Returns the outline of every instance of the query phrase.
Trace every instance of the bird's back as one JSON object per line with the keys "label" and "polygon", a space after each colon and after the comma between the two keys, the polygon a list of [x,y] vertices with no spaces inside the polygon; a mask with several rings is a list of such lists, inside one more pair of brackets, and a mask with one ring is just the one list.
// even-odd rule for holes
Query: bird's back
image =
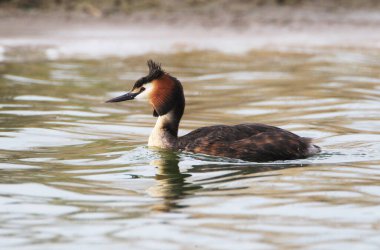
{"label": "bird's back", "polygon": [[264,161],[285,160],[303,158],[319,152],[319,148],[311,143],[310,138],[301,137],[283,129],[267,125],[254,123],[252,124],[241,124],[233,126],[219,125],[199,128],[193,131],[188,134],[178,138],[178,149],[184,151],[231,158],[236,158],[249,161],[263,162]]}

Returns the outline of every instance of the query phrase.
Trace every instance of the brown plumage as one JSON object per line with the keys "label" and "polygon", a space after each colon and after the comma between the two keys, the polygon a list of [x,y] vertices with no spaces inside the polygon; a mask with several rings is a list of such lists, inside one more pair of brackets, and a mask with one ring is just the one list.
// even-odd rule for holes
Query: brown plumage
{"label": "brown plumage", "polygon": [[285,160],[303,158],[309,156],[309,152],[310,138],[301,137],[283,129],[267,125],[251,123],[253,124],[242,124],[231,126],[220,125],[200,128],[195,130],[184,136],[178,138],[177,149],[185,151],[223,157],[243,159],[242,160],[264,162],[262,161]]}
{"label": "brown plumage", "polygon": [[178,138],[178,127],[185,108],[185,100],[182,87],[181,82],[161,69],[160,65],[148,60],[149,73],[148,75],[136,81],[132,91],[122,96],[111,99],[107,102],[117,102],[136,98],[145,91],[148,92],[148,99],[154,110],[153,115],[158,117],[156,124],[150,136],[148,145],[182,151],[197,153],[259,162],[305,158],[320,152],[320,148],[311,143],[311,139],[302,137],[280,128],[257,123],[241,124],[233,126],[220,125],[200,128],[195,130],[184,136]]}
{"label": "brown plumage", "polygon": [[177,84],[175,79],[165,73],[163,76],[158,79],[156,79],[151,82],[153,87],[152,91],[149,96],[149,101],[158,115],[163,115],[169,112],[172,107],[178,102],[177,100],[183,92],[182,86]]}

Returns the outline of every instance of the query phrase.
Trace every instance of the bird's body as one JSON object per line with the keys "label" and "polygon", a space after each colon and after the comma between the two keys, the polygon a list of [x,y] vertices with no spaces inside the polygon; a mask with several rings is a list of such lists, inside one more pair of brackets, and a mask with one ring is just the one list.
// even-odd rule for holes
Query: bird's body
{"label": "bird's body", "polygon": [[148,145],[151,146],[176,150],[245,160],[259,162],[305,158],[320,152],[320,148],[311,143],[311,139],[299,136],[288,131],[277,127],[256,123],[241,124],[232,126],[220,125],[199,128],[183,136],[178,137],[178,132],[179,124],[183,114],[185,106],[185,100],[182,85],[177,79],[164,72],[159,65],[151,61],[147,61],[150,70],[149,75],[138,80],[133,87],[132,91],[122,96],[111,99],[107,102],[116,102],[133,99],[143,95],[147,96],[150,103],[153,107],[153,115],[158,117],[156,124],[149,138]]}
{"label": "bird's body", "polygon": [[177,149],[185,151],[223,157],[234,158],[250,161],[255,161],[260,162],[278,160],[285,160],[305,158],[319,151],[318,147],[311,144],[311,139],[299,136],[283,129],[263,124],[250,123],[248,124],[241,124],[233,126],[220,125],[200,128],[195,130],[184,136],[178,138]]}

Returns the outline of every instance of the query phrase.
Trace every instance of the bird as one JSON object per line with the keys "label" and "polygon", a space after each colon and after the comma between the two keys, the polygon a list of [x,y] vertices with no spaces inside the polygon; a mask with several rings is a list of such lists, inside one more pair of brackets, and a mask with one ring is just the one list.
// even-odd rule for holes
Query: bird
{"label": "bird", "polygon": [[312,156],[321,152],[321,148],[313,143],[312,139],[299,136],[291,132],[281,128],[269,125],[257,123],[247,123],[229,126],[227,125],[218,125],[203,127],[197,129],[185,135],[179,137],[178,134],[179,125],[185,109],[185,99],[183,87],[181,83],[178,79],[162,69],[161,64],[148,59],[147,64],[149,71],[147,75],[142,77],[135,82],[131,90],[125,94],[111,99],[105,102],[112,103],[136,99],[144,99],[148,101],[153,109],[153,116],[157,118],[155,125],[149,137],[148,146],[161,148],[171,150],[219,157],[236,159],[253,162],[263,162],[300,159],[306,158]]}

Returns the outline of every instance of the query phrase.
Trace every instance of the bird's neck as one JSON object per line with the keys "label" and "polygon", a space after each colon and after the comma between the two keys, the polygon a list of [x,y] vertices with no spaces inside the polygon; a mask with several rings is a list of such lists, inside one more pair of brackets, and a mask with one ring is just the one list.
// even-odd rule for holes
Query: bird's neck
{"label": "bird's neck", "polygon": [[177,145],[179,124],[183,114],[184,110],[184,100],[181,100],[181,102],[176,103],[172,109],[167,113],[165,115],[159,116],[149,138],[148,146],[152,146],[156,147],[165,148],[175,149]]}

